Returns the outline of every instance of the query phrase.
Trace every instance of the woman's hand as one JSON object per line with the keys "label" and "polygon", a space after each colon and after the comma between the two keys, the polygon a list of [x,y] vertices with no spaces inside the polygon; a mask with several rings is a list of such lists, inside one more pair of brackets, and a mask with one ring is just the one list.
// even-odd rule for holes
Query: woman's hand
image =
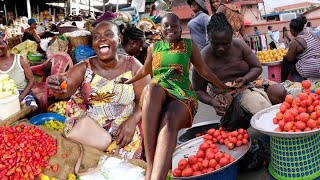
{"label": "woman's hand", "polygon": [[62,89],[61,87],[61,83],[65,81],[66,82],[67,82],[67,78],[64,76],[60,75],[56,75],[54,76],[49,76],[49,82],[48,84],[49,90],[50,88],[53,92],[58,93],[66,93],[67,91],[67,89],[66,88]]}
{"label": "woman's hand", "polygon": [[218,116],[222,116],[225,115],[226,111],[227,104],[224,98],[222,97],[224,96],[218,95],[214,98],[213,99],[213,100],[211,104],[211,106],[213,106],[216,111],[216,113]]}
{"label": "woman's hand", "polygon": [[137,123],[136,125],[135,121],[131,121],[130,118],[131,118],[135,118],[131,116],[131,117],[125,121],[119,126],[116,136],[117,136],[117,140],[116,141],[119,147],[121,148],[129,144],[133,139],[133,137]]}
{"label": "woman's hand", "polygon": [[236,88],[240,88],[247,84],[247,80],[243,77],[239,77],[241,78],[236,79],[235,83],[236,81],[236,83],[234,87]]}

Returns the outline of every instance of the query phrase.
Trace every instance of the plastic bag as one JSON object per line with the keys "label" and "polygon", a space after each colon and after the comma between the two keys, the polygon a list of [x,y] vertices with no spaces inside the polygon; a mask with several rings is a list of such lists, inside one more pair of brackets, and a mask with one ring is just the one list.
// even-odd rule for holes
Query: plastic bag
{"label": "plastic bag", "polygon": [[78,63],[88,58],[96,55],[95,51],[89,46],[79,45],[81,46],[76,47],[74,51],[74,55],[77,63]]}
{"label": "plastic bag", "polygon": [[241,102],[242,94],[240,93],[238,93],[233,96],[233,100],[231,104],[227,110],[225,114],[221,119],[220,121],[221,125],[224,129],[228,131],[232,131],[238,129],[238,128],[242,128],[246,129],[250,127],[250,120],[252,116],[252,114],[246,110],[241,107]]}
{"label": "plastic bag", "polygon": [[[267,167],[270,161],[270,155],[269,146],[269,142],[267,142],[260,140],[257,139],[252,141],[252,144],[249,150],[238,162],[238,168],[239,172],[249,172],[256,171],[262,168],[263,167]],[[266,140],[268,138],[267,136]]]}

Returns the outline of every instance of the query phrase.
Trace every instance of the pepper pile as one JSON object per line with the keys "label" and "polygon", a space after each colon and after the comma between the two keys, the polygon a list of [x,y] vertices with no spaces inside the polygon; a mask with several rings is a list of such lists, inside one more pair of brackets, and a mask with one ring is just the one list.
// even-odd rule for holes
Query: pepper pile
{"label": "pepper pile", "polygon": [[46,121],[44,124],[44,126],[53,131],[55,131],[62,132],[62,131],[64,124],[61,122],[57,120],[48,120],[50,121]]}
{"label": "pepper pile", "polygon": [[49,167],[48,159],[53,156],[57,153],[57,141],[48,135],[43,131],[34,126],[26,126],[23,124],[11,127],[9,126],[0,127],[0,180],[13,179],[35,179],[35,176],[38,176],[42,171],[42,167]]}

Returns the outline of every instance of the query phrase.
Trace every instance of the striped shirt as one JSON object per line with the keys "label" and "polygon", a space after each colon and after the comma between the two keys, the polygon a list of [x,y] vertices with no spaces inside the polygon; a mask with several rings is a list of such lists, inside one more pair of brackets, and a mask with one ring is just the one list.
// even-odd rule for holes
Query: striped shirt
{"label": "striped shirt", "polygon": [[308,33],[303,39],[306,41],[307,47],[303,53],[297,56],[298,60],[296,64],[296,68],[298,72],[302,77],[307,78],[319,78],[320,76],[320,42],[310,33]]}

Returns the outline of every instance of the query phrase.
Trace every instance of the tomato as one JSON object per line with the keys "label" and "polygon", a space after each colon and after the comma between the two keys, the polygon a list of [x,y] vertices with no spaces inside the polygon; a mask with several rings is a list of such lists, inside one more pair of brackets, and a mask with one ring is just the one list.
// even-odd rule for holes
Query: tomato
{"label": "tomato", "polygon": [[235,144],[237,140],[237,138],[236,137],[232,137],[230,140],[231,143]]}
{"label": "tomato", "polygon": [[218,152],[213,156],[215,156],[215,160],[219,161],[223,156],[224,155],[220,152]]}
{"label": "tomato", "polygon": [[311,85],[311,82],[308,80],[303,80],[301,83],[302,87],[305,89],[310,89]]}
{"label": "tomato", "polygon": [[210,145],[211,144],[213,144],[213,141],[209,140],[205,141],[205,142]]}
{"label": "tomato", "polygon": [[320,95],[320,88],[316,88],[315,90],[315,94]]}
{"label": "tomato", "polygon": [[202,170],[203,175],[204,174],[207,173],[208,169],[206,168]]}
{"label": "tomato", "polygon": [[311,131],[311,128],[309,127],[307,127],[303,130],[306,131]]}
{"label": "tomato", "polygon": [[214,168],[208,168],[207,172],[209,173],[210,172],[214,171]]}
{"label": "tomato", "polygon": [[202,174],[202,172],[201,171],[197,171],[193,173],[193,176],[197,176]]}
{"label": "tomato", "polygon": [[220,159],[219,164],[222,168],[223,167],[229,164],[230,162],[230,160],[224,157]]}
{"label": "tomato", "polygon": [[307,112],[311,113],[314,112],[314,106],[313,105],[309,105],[307,108]]}
{"label": "tomato", "polygon": [[212,139],[213,143],[217,143],[219,141],[215,138]]}
{"label": "tomato", "polygon": [[232,150],[234,148],[234,144],[230,142],[226,144],[227,148],[230,150]]}
{"label": "tomato", "polygon": [[303,92],[299,93],[298,95],[301,101],[308,99],[308,94]]}
{"label": "tomato", "polygon": [[285,101],[290,104],[294,101],[294,96],[292,95],[288,95],[285,97]]}
{"label": "tomato", "polygon": [[238,130],[239,135],[240,134],[244,134],[244,130],[245,129],[241,128],[239,129]]}
{"label": "tomato", "polygon": [[220,169],[221,167],[218,163],[215,167],[216,170]]}
{"label": "tomato", "polygon": [[209,167],[212,168],[216,168],[214,167],[218,164],[217,160],[213,159],[212,158],[209,162]]}
{"label": "tomato", "polygon": [[[318,101],[319,97],[317,94],[313,94],[309,95],[312,97],[313,102]],[[315,106],[318,105],[317,103]]]}
{"label": "tomato", "polygon": [[293,117],[299,116],[298,115],[299,113],[297,109],[293,108],[291,108],[289,112],[289,114],[290,112]]}
{"label": "tomato", "polygon": [[273,118],[273,124],[278,124],[278,120],[279,121],[277,118]]}
{"label": "tomato", "polygon": [[211,152],[206,154],[206,159],[209,160],[216,158],[215,157],[215,153]]}
{"label": "tomato", "polygon": [[306,123],[302,121],[299,121],[295,122],[295,124],[296,128],[300,130],[304,130],[306,127]]}
{"label": "tomato", "polygon": [[221,138],[219,142],[221,144],[225,143],[224,142],[224,139]]}
{"label": "tomato", "polygon": [[245,133],[247,134],[244,134],[244,138],[247,139],[249,139],[249,134]]}
{"label": "tomato", "polygon": [[282,105],[283,105],[287,108],[285,109],[288,109],[292,106],[288,103],[286,102],[283,102]]}
{"label": "tomato", "polygon": [[224,153],[224,156],[222,156],[228,159],[232,158],[231,157],[231,155],[227,153]]}
{"label": "tomato", "polygon": [[205,151],[209,146],[209,144],[208,144],[205,142],[201,144],[199,148],[201,149],[199,150]]}
{"label": "tomato", "polygon": [[242,140],[238,140],[236,143],[236,146],[239,147],[242,145]]}
{"label": "tomato", "polygon": [[204,159],[202,162],[202,166],[203,168],[207,168],[209,165],[209,160],[208,159]]}
{"label": "tomato", "polygon": [[192,168],[188,167],[189,168],[184,168],[186,169],[182,170],[182,177],[189,177],[193,175],[193,171]]}
{"label": "tomato", "polygon": [[197,171],[201,170],[200,169],[200,167],[198,163],[195,163],[194,165],[193,163],[191,167],[194,172]]}
{"label": "tomato", "polygon": [[242,140],[244,136],[241,134],[239,134],[237,138],[238,140]]}
{"label": "tomato", "polygon": [[237,137],[239,133],[236,131],[232,131],[231,134],[231,136],[236,137]]}
{"label": "tomato", "polygon": [[226,139],[227,138],[227,134],[225,133],[224,133],[221,135],[222,139]]}
{"label": "tomato", "polygon": [[172,172],[174,177],[181,177],[182,173],[180,169],[177,168],[172,171],[174,172]]}
{"label": "tomato", "polygon": [[288,111],[284,113],[283,118],[285,121],[285,122],[289,122],[294,120],[294,118],[291,113],[289,113]]}
{"label": "tomato", "polygon": [[178,168],[181,170],[185,169],[187,167],[188,163],[189,162],[185,159],[181,159],[178,163]]}
{"label": "tomato", "polygon": [[279,127],[278,127],[273,130],[276,132],[282,132],[282,129]]}
{"label": "tomato", "polygon": [[52,166],[52,170],[55,172],[57,172],[59,167],[58,168],[58,164],[53,164]]}
{"label": "tomato", "polygon": [[217,148],[217,145],[216,144],[212,144],[211,143],[210,148],[215,149]]}
{"label": "tomato", "polygon": [[204,151],[200,150],[199,150],[196,155],[198,158],[204,158]]}
{"label": "tomato", "polygon": [[242,142],[245,146],[248,142],[248,139],[242,139]]}
{"label": "tomato", "polygon": [[220,134],[220,131],[218,130],[216,130],[213,135],[216,139]]}
{"label": "tomato", "polygon": [[217,137],[218,142],[220,142],[220,141],[222,138],[222,136],[220,135],[218,136]]}
{"label": "tomato", "polygon": [[286,106],[282,104],[280,107],[280,112],[282,113],[286,112],[287,108]]}
{"label": "tomato", "polygon": [[207,134],[203,137],[204,139],[205,140],[212,140],[212,136]]}
{"label": "tomato", "polygon": [[316,127],[317,126],[317,122],[315,120],[309,119],[307,122],[307,127],[311,128],[311,129]]}
{"label": "tomato", "polygon": [[310,115],[310,119],[317,120],[318,118],[317,113],[316,112],[312,112]]}
{"label": "tomato", "polygon": [[209,129],[207,133],[212,136],[214,134],[215,130],[216,129],[211,128],[213,129]]}
{"label": "tomato", "polygon": [[198,160],[197,156],[193,155],[192,155],[188,157],[188,161],[190,165],[192,165],[198,162]]}
{"label": "tomato", "polygon": [[298,110],[299,113],[302,113],[307,111],[306,108],[302,107],[299,107]]}
{"label": "tomato", "polygon": [[198,158],[198,162],[202,162],[203,160],[203,158]]}
{"label": "tomato", "polygon": [[309,105],[307,105],[307,100],[302,100],[300,104],[301,107],[305,108]]}
{"label": "tomato", "polygon": [[300,118],[301,121],[306,122],[307,122],[309,118],[309,114],[302,112],[304,113],[301,113],[299,114]]}
{"label": "tomato", "polygon": [[214,149],[210,147],[211,148],[209,148],[205,151],[205,155],[209,153],[214,153]]}
{"label": "tomato", "polygon": [[287,122],[284,127],[284,131],[287,131],[292,130],[294,124],[292,123],[294,122]]}

